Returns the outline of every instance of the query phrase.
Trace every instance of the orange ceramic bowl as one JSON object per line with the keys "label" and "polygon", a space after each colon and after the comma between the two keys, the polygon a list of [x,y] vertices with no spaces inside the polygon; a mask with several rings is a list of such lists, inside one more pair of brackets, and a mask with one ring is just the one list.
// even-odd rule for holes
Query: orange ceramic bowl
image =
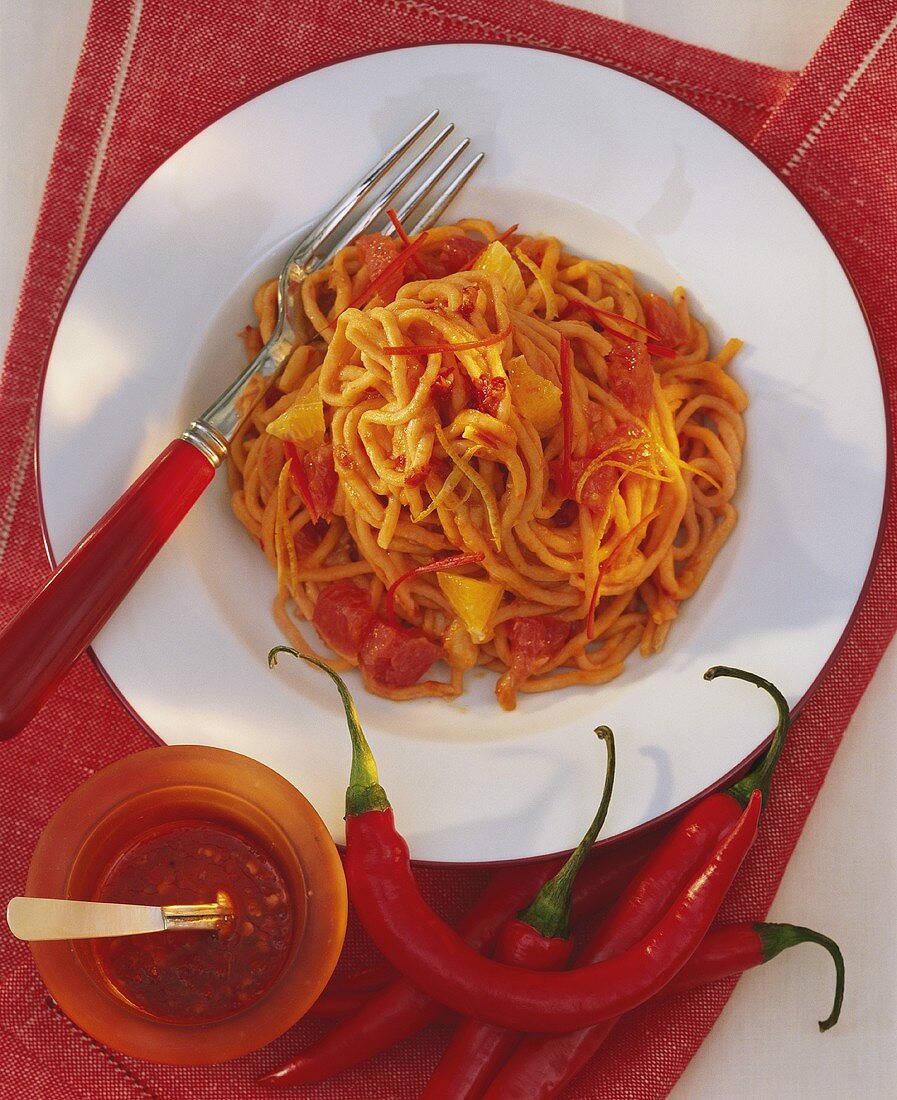
{"label": "orange ceramic bowl", "polygon": [[140,1010],[119,993],[100,969],[92,941],[51,941],[31,944],[37,967],[51,995],[72,1021],[100,1042],[129,1055],[164,1064],[205,1064],[232,1059],[267,1044],[295,1023],[317,999],[336,966],[345,935],[347,912],[346,884],[339,856],[328,831],[310,803],[280,775],[254,760],[226,750],[197,746],[157,747],[120,760],[88,779],[58,810],[43,833],[32,858],[25,892],[30,896],[92,900],[107,870],[143,833],[185,820],[208,822],[243,835],[264,852],[283,876],[291,906],[292,936],[282,970],[259,999],[227,1017],[200,1024],[163,1022]]}

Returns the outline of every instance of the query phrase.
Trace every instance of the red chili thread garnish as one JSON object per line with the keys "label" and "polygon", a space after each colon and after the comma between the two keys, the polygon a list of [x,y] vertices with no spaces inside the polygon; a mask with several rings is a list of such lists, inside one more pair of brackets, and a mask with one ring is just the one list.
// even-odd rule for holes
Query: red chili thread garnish
{"label": "red chili thread garnish", "polygon": [[[564,317],[575,308],[579,308],[586,312],[597,322],[603,324],[607,320],[625,324],[644,334],[653,340],[659,340],[658,335],[651,330],[636,322],[632,321],[620,314],[597,307],[590,303],[578,299],[574,299],[569,301],[564,311]],[[624,335],[613,329],[609,329],[619,335]],[[629,339],[632,337],[623,337]]]}
{"label": "red chili thread garnish", "polygon": [[[665,346],[648,341],[644,345],[645,349],[651,354],[657,356],[667,358],[675,358],[677,354],[675,350]],[[614,336],[630,344],[635,344],[639,342],[633,337],[627,335],[609,326],[605,323],[602,323],[602,334]]]}
{"label": "red chili thread garnish", "polygon": [[286,440],[283,445],[290,465],[290,475],[295,488],[307,509],[313,524],[317,524],[320,518],[313,499],[303,457],[295,444]]}
{"label": "red chili thread garnish", "polygon": [[607,324],[608,319],[626,324],[649,337],[649,341],[645,345],[650,354],[666,358],[676,358],[676,351],[659,343],[659,337],[649,329],[616,313],[603,310],[590,304],[577,299],[569,302],[562,316],[566,317],[573,309],[580,308],[591,316],[593,320],[602,326],[602,331],[631,343],[637,342],[634,337],[630,336]]}
{"label": "red chili thread garnish", "polygon": [[473,263],[475,263],[488,247],[490,243],[499,243],[504,244],[508,239],[512,235],[516,232],[519,227],[519,223],[516,223],[510,227],[493,242],[488,242],[484,243],[477,253],[471,259],[466,266],[457,270],[470,270]]}
{"label": "red chili thread garnish", "polygon": [[510,227],[501,235],[497,239],[497,243],[501,243],[503,244],[516,232],[519,227],[519,223],[516,223]]}
{"label": "red chili thread garnish", "polygon": [[473,350],[499,343],[508,338],[512,330],[510,324],[506,329],[499,333],[480,340],[449,344],[390,346],[382,348],[385,353],[395,355],[425,355],[441,353]]}
{"label": "red chili thread garnish", "polygon": [[658,508],[645,517],[632,529],[599,567],[595,584],[592,591],[586,618],[586,636],[589,641],[593,640],[595,636],[594,614],[597,603],[599,589],[603,577],[623,548],[642,537],[650,523],[661,513]]}
{"label": "red chili thread garnish", "polygon": [[386,611],[387,619],[393,627],[399,627],[394,606],[396,592],[400,585],[412,577],[478,563],[484,560],[485,556],[482,552],[456,554],[449,557],[434,560],[409,570],[394,581],[387,591],[386,596]]}
{"label": "red chili thread garnish", "polygon": [[561,493],[568,498],[572,495],[572,454],[573,432],[571,380],[571,351],[569,342],[562,336],[560,342],[559,370],[561,386],[562,429],[563,433],[561,473]]}
{"label": "red chili thread garnish", "polygon": [[[403,249],[393,261],[385,268],[381,274],[353,299],[345,309],[356,308],[366,303],[397,271],[402,270],[405,264],[421,249],[428,238],[428,234],[424,232],[413,242]],[[318,335],[334,327],[344,310],[325,325]]]}
{"label": "red chili thread garnish", "polygon": [[[386,212],[395,229],[398,236],[406,248],[410,247],[412,243],[399,218],[396,211],[391,208]],[[423,276],[430,279],[434,277],[432,272],[428,270],[422,257],[415,255],[413,258],[414,265]]]}
{"label": "red chili thread garnish", "polygon": [[428,234],[424,232],[413,242],[408,244],[399,254],[384,270],[379,277],[374,280],[351,302],[347,308],[355,308],[366,303],[370,298],[374,296],[381,286],[388,281],[395,272],[403,269],[405,264],[421,249],[428,238]]}

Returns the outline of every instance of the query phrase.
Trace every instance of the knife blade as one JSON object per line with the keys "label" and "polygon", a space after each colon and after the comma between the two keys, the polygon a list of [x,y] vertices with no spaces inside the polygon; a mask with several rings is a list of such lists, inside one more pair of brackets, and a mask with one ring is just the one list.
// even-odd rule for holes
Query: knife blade
{"label": "knife blade", "polygon": [[169,905],[161,907],[129,904],[15,896],[8,904],[6,916],[10,930],[18,939],[30,941],[61,940],[110,937],[180,930],[217,930],[233,919],[233,912],[226,894],[219,893],[215,903],[195,905]]}

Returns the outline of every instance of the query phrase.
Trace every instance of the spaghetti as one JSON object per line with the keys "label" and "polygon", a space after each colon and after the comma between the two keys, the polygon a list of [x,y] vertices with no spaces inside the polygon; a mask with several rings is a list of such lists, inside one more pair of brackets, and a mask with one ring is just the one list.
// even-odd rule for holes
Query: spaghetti
{"label": "spaghetti", "polygon": [[[691,315],[684,289],[674,290],[671,302],[642,288],[627,267],[571,255],[555,238],[498,233],[489,221],[467,220],[397,241],[378,235],[360,238],[302,284],[302,303],[308,327],[275,385],[258,401],[263,382],[251,383],[243,395],[247,417],[230,451],[232,507],[277,571],[276,619],[293,645],[313,653],[298,624],[310,621],[344,668],[359,665],[368,690],[393,699],[459,695],[466,671],[481,665],[497,672],[496,695],[502,707],[513,710],[519,693],[606,682],[619,674],[633,649],[646,656],[660,650],[682,602],[695,592],[737,521],[733,501],[744,442],[746,396],[727,370],[741,343],[731,339],[711,357],[705,328]],[[257,324],[244,333],[250,355],[268,338],[276,318],[276,281],[256,293]],[[441,661],[449,674],[429,677]]]}

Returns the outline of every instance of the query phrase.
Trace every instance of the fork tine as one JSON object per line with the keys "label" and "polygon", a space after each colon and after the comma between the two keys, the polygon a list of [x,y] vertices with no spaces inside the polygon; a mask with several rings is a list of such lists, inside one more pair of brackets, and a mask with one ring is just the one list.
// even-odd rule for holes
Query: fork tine
{"label": "fork tine", "polygon": [[416,234],[433,226],[485,157],[485,154],[481,152],[460,171],[446,188],[424,213],[408,230],[409,235]]}
{"label": "fork tine", "polygon": [[360,219],[352,224],[333,244],[327,243],[327,254],[334,254],[361,234],[378,218],[387,210],[395,196],[453,130],[453,124],[449,124],[435,136],[432,140],[376,197]]}
{"label": "fork tine", "polygon": [[438,116],[440,110],[434,109],[363,175],[331,209],[317,222],[314,233],[302,240],[293,253],[292,262],[300,265],[305,263],[314,253],[324,239],[338,228],[351,212],[390,168],[394,166],[407,150]]}
{"label": "fork tine", "polygon": [[[444,158],[401,205],[396,212],[399,222],[403,223],[424,197],[433,187],[470,144],[470,138],[465,138]],[[395,227],[391,222],[383,232],[387,236],[391,236],[396,233]]]}

